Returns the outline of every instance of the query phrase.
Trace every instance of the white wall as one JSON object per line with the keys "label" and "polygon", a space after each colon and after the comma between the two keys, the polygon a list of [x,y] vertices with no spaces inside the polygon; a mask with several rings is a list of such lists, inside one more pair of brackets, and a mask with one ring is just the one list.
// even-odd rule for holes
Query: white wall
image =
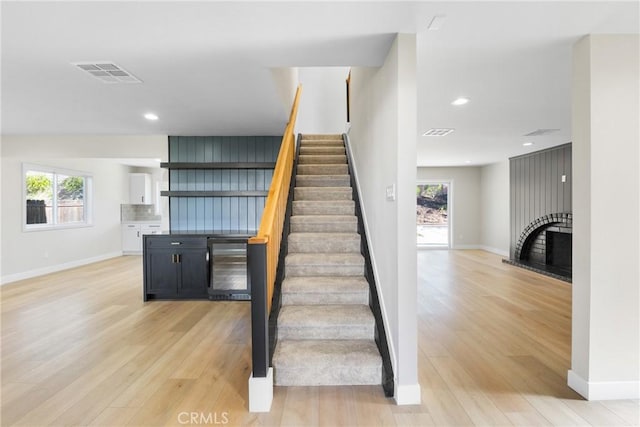
{"label": "white wall", "polygon": [[452,182],[450,206],[452,212],[450,225],[453,238],[451,242],[452,249],[472,249],[479,248],[481,243],[480,198],[481,184],[480,186],[481,173],[479,167],[420,167],[417,171],[417,182],[430,181],[447,181]]}
{"label": "white wall", "polygon": [[[416,56],[415,35],[397,35],[382,68],[352,68],[350,141],[359,185],[374,271],[380,289],[386,327],[390,340],[396,387],[395,398],[398,403],[420,403],[420,394],[417,372],[417,333],[416,300],[417,296],[415,214],[415,192],[416,174],[415,161],[417,128],[416,99]],[[396,201],[386,200],[386,189],[394,184],[396,188]]]}
{"label": "white wall", "polygon": [[573,239],[572,359],[568,379],[568,384],[587,399],[636,399],[640,398],[640,182],[639,164],[640,118],[640,37],[636,35],[591,35],[579,41],[573,51],[572,131],[573,207],[574,228]]}
{"label": "white wall", "polygon": [[510,215],[510,197],[509,160],[504,161],[480,167],[480,242],[481,248],[498,254],[507,257],[509,256],[510,237],[509,233]]}
{"label": "white wall", "polygon": [[508,256],[509,248],[509,161],[505,161],[480,167],[467,166],[463,167],[418,167],[417,172],[417,183],[431,181],[452,182],[450,206],[451,211],[450,224],[452,235],[451,245],[452,249],[483,249],[504,256]]}
{"label": "white wall", "polygon": [[[2,257],[0,264],[2,283],[18,280],[121,254],[120,203],[128,203],[128,175],[130,168],[119,164],[116,159],[137,157],[166,159],[167,145],[167,136],[128,137],[124,136],[50,136],[25,136],[17,137],[3,136],[1,150],[2,221],[1,225]],[[93,226],[80,228],[24,232],[22,228],[22,166],[25,162],[88,172],[93,175]]]}
{"label": "white wall", "polygon": [[298,78],[303,87],[303,91],[300,100],[296,131],[301,133],[322,134],[339,134],[345,132],[346,120],[346,81],[349,71],[349,67],[300,67],[298,71]]}

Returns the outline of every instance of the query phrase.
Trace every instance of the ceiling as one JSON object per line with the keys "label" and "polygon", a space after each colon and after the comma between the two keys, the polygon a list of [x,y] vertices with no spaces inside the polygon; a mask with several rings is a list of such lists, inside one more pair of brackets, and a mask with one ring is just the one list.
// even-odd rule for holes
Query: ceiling
{"label": "ceiling", "polygon": [[[281,134],[288,114],[279,99],[269,68],[277,67],[342,66],[381,66],[396,32],[417,33],[418,99],[418,166],[480,165],[570,141],[570,94],[571,46],[581,37],[590,33],[639,33],[639,10],[638,1],[612,2],[303,2],[5,2],[1,4],[2,34],[2,134],[151,134],[196,135]],[[70,64],[85,61],[112,61],[142,80],[143,84],[103,84]],[[421,137],[430,128],[452,128],[456,131],[444,137]],[[444,16],[440,30],[427,29],[433,16]],[[523,137],[538,129],[559,129],[546,136]],[[462,107],[450,105],[457,96],[467,96],[471,101]],[[153,110],[161,119],[154,122],[146,121],[142,115]]]}

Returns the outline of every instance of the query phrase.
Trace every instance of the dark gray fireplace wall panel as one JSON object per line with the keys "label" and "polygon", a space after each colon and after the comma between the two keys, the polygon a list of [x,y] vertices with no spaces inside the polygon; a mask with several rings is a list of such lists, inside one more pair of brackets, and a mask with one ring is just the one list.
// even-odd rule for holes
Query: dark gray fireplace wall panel
{"label": "dark gray fireplace wall panel", "polygon": [[[531,222],[544,215],[558,213],[572,213],[571,148],[571,143],[536,152],[510,159],[510,259],[514,258],[517,241],[522,232]],[[562,176],[566,177],[563,183]]]}

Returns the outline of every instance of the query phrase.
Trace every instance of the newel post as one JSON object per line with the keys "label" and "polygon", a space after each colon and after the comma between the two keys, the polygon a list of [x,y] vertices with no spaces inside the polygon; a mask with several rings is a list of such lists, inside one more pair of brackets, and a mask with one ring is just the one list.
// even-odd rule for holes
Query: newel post
{"label": "newel post", "polygon": [[267,280],[267,242],[253,243],[249,242],[247,246],[247,270],[251,291],[251,316],[252,350],[252,374],[249,380],[249,412],[270,412],[273,395],[273,368],[269,367],[268,305]]}

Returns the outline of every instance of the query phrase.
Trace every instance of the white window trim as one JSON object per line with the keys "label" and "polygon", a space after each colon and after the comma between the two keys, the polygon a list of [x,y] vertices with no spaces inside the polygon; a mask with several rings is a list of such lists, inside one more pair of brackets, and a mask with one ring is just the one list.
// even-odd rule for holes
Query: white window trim
{"label": "white window trim", "polygon": [[[22,210],[21,221],[23,232],[28,232],[52,230],[84,228],[93,227],[93,174],[89,172],[30,163],[22,163],[22,175],[21,179],[22,191],[21,212]],[[85,222],[59,224],[26,224],[26,218],[27,214],[26,209],[27,190],[26,187],[26,173],[29,171],[34,171],[72,176],[81,176],[85,178],[84,204],[85,212]],[[57,199],[54,198],[54,206]]]}

